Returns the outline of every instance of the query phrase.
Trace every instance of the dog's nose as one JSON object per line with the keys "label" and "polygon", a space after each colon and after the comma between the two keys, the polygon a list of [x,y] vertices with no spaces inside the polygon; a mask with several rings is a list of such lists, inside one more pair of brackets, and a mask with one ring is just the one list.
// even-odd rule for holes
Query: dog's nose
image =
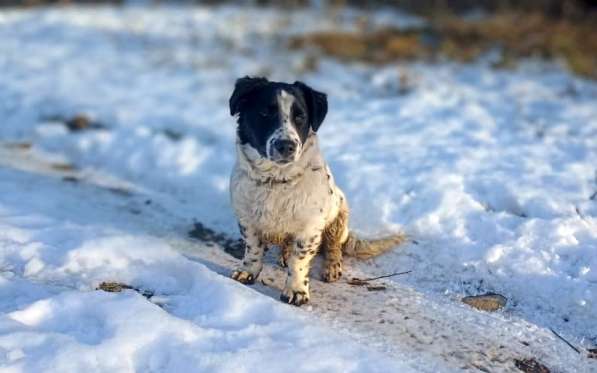
{"label": "dog's nose", "polygon": [[297,146],[296,142],[295,142],[291,140],[280,139],[275,141],[274,146],[275,150],[283,157],[288,157],[294,154],[296,150]]}

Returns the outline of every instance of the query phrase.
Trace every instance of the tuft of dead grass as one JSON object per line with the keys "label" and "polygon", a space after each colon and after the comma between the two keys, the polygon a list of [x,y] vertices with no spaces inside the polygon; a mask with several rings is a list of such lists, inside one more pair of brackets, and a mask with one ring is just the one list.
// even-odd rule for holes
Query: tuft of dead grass
{"label": "tuft of dead grass", "polygon": [[429,16],[428,26],[417,29],[396,29],[392,28],[372,30],[365,27],[353,32],[316,32],[291,38],[290,47],[296,49],[315,49],[326,55],[349,61],[361,61],[373,63],[386,63],[403,60],[435,60],[440,57],[462,62],[471,62],[488,52],[498,48],[501,52],[500,60],[496,62],[495,67],[506,68],[513,67],[521,59],[531,57],[565,62],[570,70],[581,76],[597,78],[597,32],[594,26],[597,22],[594,16],[581,19],[555,19],[539,13],[526,13],[505,12],[493,14],[482,19],[471,20],[453,15]]}

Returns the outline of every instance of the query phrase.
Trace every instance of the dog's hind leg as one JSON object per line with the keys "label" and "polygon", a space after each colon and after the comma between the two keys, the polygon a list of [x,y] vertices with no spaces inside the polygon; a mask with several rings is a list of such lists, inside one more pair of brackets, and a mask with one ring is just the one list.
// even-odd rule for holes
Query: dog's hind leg
{"label": "dog's hind leg", "polygon": [[283,243],[279,245],[280,249],[280,251],[278,259],[278,263],[281,267],[286,268],[288,265],[288,261],[290,257],[292,250],[292,243],[286,242]]}
{"label": "dog's hind leg", "polygon": [[348,237],[348,210],[343,198],[343,205],[334,221],[327,226],[323,232],[322,249],[325,257],[325,261],[322,275],[322,279],[327,282],[336,282],[342,275],[342,248]]}
{"label": "dog's hind leg", "polygon": [[260,235],[253,229],[247,228],[240,225],[240,229],[245,245],[245,252],[242,264],[237,270],[233,271],[231,277],[240,282],[246,284],[253,284],[262,270],[263,264],[263,256],[265,251],[266,245],[261,239]]}

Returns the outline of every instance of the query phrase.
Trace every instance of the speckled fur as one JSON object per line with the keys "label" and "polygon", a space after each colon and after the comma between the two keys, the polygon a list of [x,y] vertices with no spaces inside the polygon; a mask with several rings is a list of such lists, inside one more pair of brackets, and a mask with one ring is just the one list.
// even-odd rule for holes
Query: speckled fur
{"label": "speckled fur", "polygon": [[[279,165],[260,156],[249,146],[237,145],[237,162],[231,180],[231,196],[234,209],[245,234],[246,250],[244,264],[232,276],[238,280],[244,282],[251,282],[255,280],[262,268],[261,258],[267,245],[279,245],[286,249],[287,260],[281,260],[289,266],[286,294],[294,304],[307,301],[309,297],[308,284],[309,263],[319,250],[324,235],[327,248],[331,243],[334,249],[334,254],[328,257],[337,259],[333,263],[341,263],[341,246],[348,237],[347,219],[348,213],[345,197],[340,189],[335,185],[333,178],[319,151],[316,135],[312,133],[304,144],[302,152],[297,160],[287,165]],[[300,300],[292,301],[298,295]],[[336,275],[329,279],[337,279]],[[343,218],[337,219],[340,214]]]}

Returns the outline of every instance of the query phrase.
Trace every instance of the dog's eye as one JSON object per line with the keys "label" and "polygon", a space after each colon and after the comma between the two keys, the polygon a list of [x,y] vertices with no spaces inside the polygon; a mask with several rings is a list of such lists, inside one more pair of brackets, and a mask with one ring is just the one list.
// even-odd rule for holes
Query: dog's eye
{"label": "dog's eye", "polygon": [[300,112],[296,112],[294,115],[294,121],[297,123],[303,124],[306,120],[304,113]]}
{"label": "dog's eye", "polygon": [[271,105],[270,105],[264,110],[260,112],[260,115],[264,117],[271,117],[276,115],[278,111],[278,109],[277,105],[273,104]]}

